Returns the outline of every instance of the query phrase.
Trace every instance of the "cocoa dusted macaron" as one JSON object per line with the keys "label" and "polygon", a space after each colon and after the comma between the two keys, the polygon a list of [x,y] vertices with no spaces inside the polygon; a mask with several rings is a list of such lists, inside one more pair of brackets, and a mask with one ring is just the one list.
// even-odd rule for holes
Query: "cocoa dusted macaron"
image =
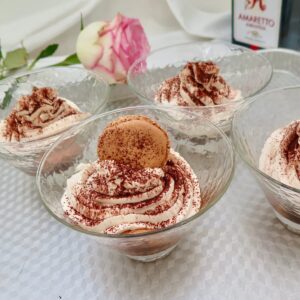
{"label": "cocoa dusted macaron", "polygon": [[98,155],[100,160],[114,160],[131,166],[134,168],[152,168],[165,166],[168,159],[170,148],[170,143],[167,133],[155,122],[146,116],[140,115],[127,115],[119,118],[109,124],[104,130],[98,141]]}

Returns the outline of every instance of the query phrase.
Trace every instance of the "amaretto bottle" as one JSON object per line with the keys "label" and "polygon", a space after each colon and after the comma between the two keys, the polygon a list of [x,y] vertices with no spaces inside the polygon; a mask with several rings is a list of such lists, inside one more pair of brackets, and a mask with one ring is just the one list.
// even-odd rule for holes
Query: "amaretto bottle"
{"label": "amaretto bottle", "polygon": [[283,47],[300,50],[300,0],[232,0],[232,42],[238,44],[243,45],[254,49]]}

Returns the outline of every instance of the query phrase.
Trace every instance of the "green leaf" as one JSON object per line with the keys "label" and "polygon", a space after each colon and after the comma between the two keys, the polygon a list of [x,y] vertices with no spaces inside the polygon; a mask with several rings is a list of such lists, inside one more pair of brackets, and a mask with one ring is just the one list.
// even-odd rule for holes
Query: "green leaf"
{"label": "green leaf", "polygon": [[54,54],[57,49],[59,45],[57,44],[51,44],[41,51],[37,57],[33,61],[28,68],[28,69],[32,69],[38,60],[48,57]]}
{"label": "green leaf", "polygon": [[80,64],[80,61],[76,53],[73,54],[67,57],[62,61],[56,64],[52,65],[53,66],[68,66],[76,64]]}
{"label": "green leaf", "polygon": [[0,61],[3,57],[2,51],[1,48],[1,44],[0,46]]}
{"label": "green leaf", "polygon": [[15,80],[12,84],[10,88],[6,91],[5,90],[5,95],[3,99],[1,104],[0,105],[0,109],[4,109],[8,106],[11,101],[13,93],[17,87],[18,83],[18,80]]}
{"label": "green leaf", "polygon": [[8,70],[17,69],[23,67],[27,65],[27,60],[28,56],[27,52],[25,48],[18,48],[18,49],[8,52],[7,53],[3,61],[3,63],[6,69]]}
{"label": "green leaf", "polygon": [[6,108],[9,104],[11,100],[12,96],[12,92],[9,92],[9,90],[5,92],[5,95],[3,99],[1,104],[0,105],[0,109],[2,109],[2,110]]}
{"label": "green leaf", "polygon": [[83,16],[81,12],[80,23],[80,31],[82,31],[84,29]]}

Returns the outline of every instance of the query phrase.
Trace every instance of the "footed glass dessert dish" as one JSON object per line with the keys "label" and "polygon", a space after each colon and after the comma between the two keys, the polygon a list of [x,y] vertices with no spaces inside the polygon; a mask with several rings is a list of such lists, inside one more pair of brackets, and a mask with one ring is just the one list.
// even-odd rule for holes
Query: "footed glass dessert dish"
{"label": "footed glass dessert dish", "polygon": [[178,108],[183,111],[190,111],[195,113],[202,119],[207,119],[225,131],[230,129],[233,114],[249,97],[254,95],[266,86],[272,77],[272,67],[269,61],[263,56],[248,49],[224,42],[214,41],[205,43],[197,42],[174,45],[159,49],[136,61],[128,71],[128,85],[139,98],[148,104],[154,104],[160,107]]}
{"label": "footed glass dessert dish", "polygon": [[39,163],[41,158],[45,152],[62,133],[79,122],[102,110],[106,104],[109,92],[109,85],[101,78],[96,79],[87,71],[81,68],[73,67],[54,67],[31,72],[24,74],[11,77],[1,82],[0,87],[0,100],[1,104],[0,115],[0,157],[10,163],[17,168],[30,175],[35,175]]}
{"label": "footed glass dessert dish", "polygon": [[[169,254],[184,237],[190,234],[196,225],[201,226],[202,216],[220,199],[227,189],[232,178],[234,167],[234,156],[231,144],[228,138],[222,131],[206,120],[200,121],[197,116],[188,112],[177,114],[171,114],[167,109],[147,106],[142,106],[116,110],[94,116],[72,128],[53,144],[41,161],[37,175],[36,181],[43,202],[50,214],[63,224],[73,229],[88,235],[100,244],[136,260],[147,262],[156,260]],[[153,227],[144,222],[141,227],[150,226],[143,230],[132,230],[133,224],[136,226],[142,212],[141,207],[154,199],[150,198],[134,204],[138,206],[133,219],[130,215],[126,224],[129,230],[118,232],[118,220],[122,219],[122,212],[113,223],[107,226],[107,222],[95,221],[104,205],[109,215],[110,209],[121,199],[108,197],[104,197],[105,204],[94,203],[95,197],[88,201],[89,195],[80,192],[86,192],[86,187],[92,187],[92,192],[96,192],[98,198],[107,193],[106,185],[101,186],[101,182],[108,180],[107,170],[116,170],[112,167],[99,169],[96,173],[94,167],[98,157],[97,150],[106,155],[112,149],[100,147],[105,139],[109,139],[113,136],[111,131],[99,138],[103,131],[114,128],[111,124],[116,126],[125,120],[137,117],[142,119],[146,117],[154,121],[169,137],[171,148],[171,155],[178,153],[177,157],[184,159],[193,171],[199,183],[201,198],[201,207],[192,215],[177,222],[167,226]],[[132,191],[140,184],[139,177],[134,177],[136,182],[118,181],[117,174],[109,180],[111,188],[121,184]],[[70,194],[69,186],[82,175],[78,175],[78,169],[86,170],[81,179],[86,182],[83,190],[78,190],[79,194]],[[180,188],[185,183],[175,176],[175,185]],[[155,213],[148,214],[150,221],[156,224]],[[160,175],[161,169],[146,169],[146,174],[153,171]],[[125,211],[134,205],[129,204],[117,211]],[[130,176],[140,171],[132,170],[124,174]],[[172,160],[165,166],[172,170],[173,165]],[[164,208],[164,204],[160,203],[159,214]],[[214,139],[207,135],[214,130]],[[78,198],[79,202],[72,202],[74,195]],[[153,129],[159,137],[160,131]],[[73,203],[72,206],[65,206],[69,202]],[[148,149],[141,146],[135,149]],[[128,125],[129,130],[136,131]],[[113,147],[119,146],[115,142]],[[113,165],[111,160],[108,166]],[[180,196],[186,197],[184,193]],[[91,166],[86,168],[81,166]]]}
{"label": "footed glass dessert dish", "polygon": [[299,102],[300,88],[299,87],[284,88],[275,90],[258,95],[248,104],[247,104],[234,116],[232,128],[232,135],[236,150],[255,176],[266,197],[279,220],[290,230],[296,233],[300,234],[300,195],[299,164],[300,160],[299,151],[299,138],[300,132],[299,128],[300,110]]}

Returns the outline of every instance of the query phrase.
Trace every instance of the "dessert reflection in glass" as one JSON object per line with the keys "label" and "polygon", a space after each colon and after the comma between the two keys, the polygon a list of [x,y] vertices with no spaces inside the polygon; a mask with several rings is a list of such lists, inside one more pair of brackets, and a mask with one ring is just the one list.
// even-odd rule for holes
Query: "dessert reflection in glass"
{"label": "dessert reflection in glass", "polygon": [[[58,68],[54,67],[28,73],[3,80],[0,85],[0,157],[9,162],[16,167],[28,174],[35,175],[39,163],[41,158],[45,152],[60,135],[71,127],[87,118],[102,109],[106,103],[109,88],[107,83],[99,78],[95,79],[90,73],[81,68],[71,67],[66,68],[62,67]],[[68,149],[69,153],[64,156],[57,156],[56,161],[66,162],[66,160],[80,151],[78,147],[71,148],[67,146],[69,142],[66,139],[65,144]]]}
{"label": "dessert reflection in glass", "polygon": [[300,131],[300,123],[299,118],[300,114],[299,101],[300,87],[292,87],[270,91],[257,96],[247,105],[236,114],[233,120],[233,137],[236,148],[241,157],[254,172],[262,189],[280,221],[289,229],[299,234],[300,232],[300,147],[299,143]]}
{"label": "dessert reflection in glass", "polygon": [[[208,121],[200,121],[197,116],[187,112],[172,116],[169,109],[157,108],[149,106],[141,106],[112,111],[92,117],[67,131],[47,152],[40,164],[36,180],[41,197],[48,211],[60,222],[91,237],[101,244],[126,255],[131,258],[142,261],[153,261],[170,253],[183,238],[193,233],[192,229],[204,213],[217,202],[226,190],[232,177],[234,162],[232,148],[227,136]],[[54,162],[57,155],[63,155],[67,150],[63,142],[71,136],[69,147],[79,146],[82,150],[79,156],[73,157],[67,168],[59,163]],[[208,138],[207,133],[214,130],[215,139]],[[194,135],[190,133],[194,127]]]}
{"label": "dessert reflection in glass", "polygon": [[68,217],[86,229],[101,233],[108,233],[113,234],[141,232],[163,228],[177,223],[193,215],[199,211],[201,204],[200,189],[197,177],[186,160],[171,148],[167,134],[157,123],[146,117],[137,115],[119,118],[108,125],[100,137],[98,147],[98,160],[89,164],[81,165],[78,173],[74,174],[67,182],[66,191],[62,198],[62,206]]}

